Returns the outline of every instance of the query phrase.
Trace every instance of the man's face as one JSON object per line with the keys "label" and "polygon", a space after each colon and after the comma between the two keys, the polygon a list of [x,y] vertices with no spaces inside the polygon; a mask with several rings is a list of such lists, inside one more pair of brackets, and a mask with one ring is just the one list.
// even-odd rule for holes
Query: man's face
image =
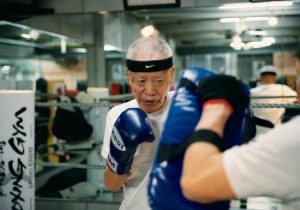
{"label": "man's face", "polygon": [[137,101],[140,108],[144,110],[147,113],[151,113],[156,111],[160,109],[164,104],[169,87],[173,80],[174,68],[172,66],[169,70],[154,72],[132,72],[126,69],[133,96]]}
{"label": "man's face", "polygon": [[276,83],[277,77],[276,75],[268,74],[264,74],[266,75],[262,75],[260,79],[261,84],[272,84]]}

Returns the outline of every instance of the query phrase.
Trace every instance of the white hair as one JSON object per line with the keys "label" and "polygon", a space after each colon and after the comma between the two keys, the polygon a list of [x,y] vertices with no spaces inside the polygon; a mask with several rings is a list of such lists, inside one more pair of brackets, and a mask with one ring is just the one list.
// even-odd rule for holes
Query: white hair
{"label": "white hair", "polygon": [[136,58],[139,57],[144,54],[144,57],[147,57],[147,60],[154,60],[165,59],[171,57],[172,57],[172,51],[168,43],[162,39],[157,37],[143,37],[133,42],[129,47],[127,51],[127,59],[135,60],[139,60]]}

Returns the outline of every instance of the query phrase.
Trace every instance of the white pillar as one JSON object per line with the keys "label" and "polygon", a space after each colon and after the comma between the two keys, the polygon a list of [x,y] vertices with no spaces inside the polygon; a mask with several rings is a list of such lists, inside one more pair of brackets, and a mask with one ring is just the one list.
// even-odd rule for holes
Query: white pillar
{"label": "white pillar", "polygon": [[0,93],[0,150],[0,199],[1,209],[10,209],[35,210],[35,183],[34,160],[34,95],[33,91],[2,90]]}
{"label": "white pillar", "polygon": [[[92,138],[96,140],[98,145],[102,145],[104,134],[106,118],[107,114],[109,110],[109,106],[108,105],[104,107],[94,107],[90,110],[88,120],[91,125],[92,125],[94,129],[93,128]],[[103,179],[104,169],[94,170],[96,169],[88,169],[87,172],[87,181],[98,188],[103,189],[104,185]],[[95,102],[99,102],[102,98],[106,98],[109,96],[109,92],[108,88],[97,88],[93,87],[95,88],[88,88],[87,92],[95,99]],[[103,158],[100,158],[100,156],[99,151],[95,150],[92,150],[88,156],[87,160],[88,164],[99,165],[99,164],[103,166],[105,165]]]}
{"label": "white pillar", "polygon": [[86,44],[87,50],[87,59],[88,81],[88,86],[93,87],[101,87],[106,85],[106,79],[105,81],[106,76],[105,65],[104,43],[103,28],[103,18],[100,14],[95,14],[92,16],[92,20],[91,24],[93,25],[92,30],[92,34],[93,40],[92,44]]}

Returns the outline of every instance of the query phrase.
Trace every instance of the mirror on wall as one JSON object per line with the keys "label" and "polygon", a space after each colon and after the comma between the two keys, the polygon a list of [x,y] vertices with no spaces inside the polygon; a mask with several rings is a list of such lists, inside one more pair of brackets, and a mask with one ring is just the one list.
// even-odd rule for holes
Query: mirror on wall
{"label": "mirror on wall", "polygon": [[[269,2],[257,4],[244,3],[229,4],[214,6],[206,6],[190,8],[153,9],[143,10],[127,11],[121,16],[122,42],[122,47],[125,51],[130,43],[128,31],[133,31],[134,35],[142,36],[157,35],[161,36],[167,40],[171,45],[176,53],[175,64],[178,70],[176,76],[178,78],[182,69],[193,66],[202,66],[216,71],[220,73],[235,75],[247,82],[255,84],[259,76],[259,70],[262,66],[270,64],[274,65],[278,72],[279,77],[287,77],[286,82],[293,87],[295,72],[295,62],[293,54],[300,46],[300,27],[298,23],[300,19],[300,2],[292,1],[287,2]],[[133,30],[127,22],[129,18],[133,20],[138,25],[138,29]],[[113,79],[109,68],[107,74],[107,79]],[[106,30],[115,27],[112,25],[106,25]]]}
{"label": "mirror on wall", "polygon": [[87,80],[87,76],[85,62],[86,58],[86,49],[80,40],[72,39],[66,36],[47,31],[42,30],[16,23],[5,21],[0,21],[0,45],[1,49],[0,54],[0,81],[2,89],[35,89],[35,82],[38,78],[42,77],[48,80],[66,80],[67,86],[70,88],[76,88],[76,78],[80,81]]}
{"label": "mirror on wall", "polygon": [[153,27],[153,33],[158,33],[172,40],[176,43],[176,52],[182,59],[182,67],[195,66],[199,65],[216,70],[221,73],[226,73],[236,75],[245,80],[249,81],[256,78],[258,69],[261,65],[274,64],[282,74],[293,74],[292,63],[286,62],[289,58],[289,53],[294,51],[300,47],[300,28],[299,24],[300,16],[300,3],[295,1],[283,2],[267,2],[258,4],[244,3],[227,4],[211,7],[187,8],[160,10],[136,11],[131,13],[147,27]]}

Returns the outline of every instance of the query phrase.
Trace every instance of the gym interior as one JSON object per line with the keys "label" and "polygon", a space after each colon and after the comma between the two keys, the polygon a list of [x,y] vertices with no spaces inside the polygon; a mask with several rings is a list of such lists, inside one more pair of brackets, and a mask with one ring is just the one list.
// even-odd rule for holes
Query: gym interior
{"label": "gym interior", "polygon": [[[236,76],[252,88],[257,87],[261,68],[266,65],[275,66],[277,74],[277,83],[284,84],[295,90],[297,73],[295,52],[300,49],[300,1],[218,0],[171,0],[167,1],[107,0],[0,0],[0,93],[0,102],[6,101],[10,103],[1,105],[0,158],[0,200],[1,210],[8,210],[12,204],[8,197],[10,193],[9,186],[18,188],[22,200],[29,205],[18,209],[39,210],[62,209],[83,210],[118,210],[123,197],[123,190],[113,193],[105,187],[103,179],[106,163],[100,154],[102,146],[107,112],[113,107],[133,99],[125,70],[126,51],[133,41],[143,36],[159,36],[166,40],[173,50],[173,61],[176,68],[174,75],[174,90],[178,85],[178,80],[185,69],[191,67],[204,67],[220,74]],[[6,130],[21,121],[17,114],[25,111],[31,126],[25,126],[23,132],[31,137],[29,149],[16,160],[23,161],[17,170],[23,170],[27,177],[28,189],[23,188],[15,182],[8,165],[17,153],[10,153],[8,140],[16,134]],[[255,199],[232,200],[230,209],[284,210],[284,203],[280,199],[263,197]],[[20,109],[16,114],[13,110],[18,105],[29,105],[30,109]],[[254,109],[260,109],[264,102],[258,101]],[[16,118],[8,117],[9,112],[14,112]],[[295,105],[291,109],[299,110],[299,106]],[[273,107],[262,106],[265,110]]]}

